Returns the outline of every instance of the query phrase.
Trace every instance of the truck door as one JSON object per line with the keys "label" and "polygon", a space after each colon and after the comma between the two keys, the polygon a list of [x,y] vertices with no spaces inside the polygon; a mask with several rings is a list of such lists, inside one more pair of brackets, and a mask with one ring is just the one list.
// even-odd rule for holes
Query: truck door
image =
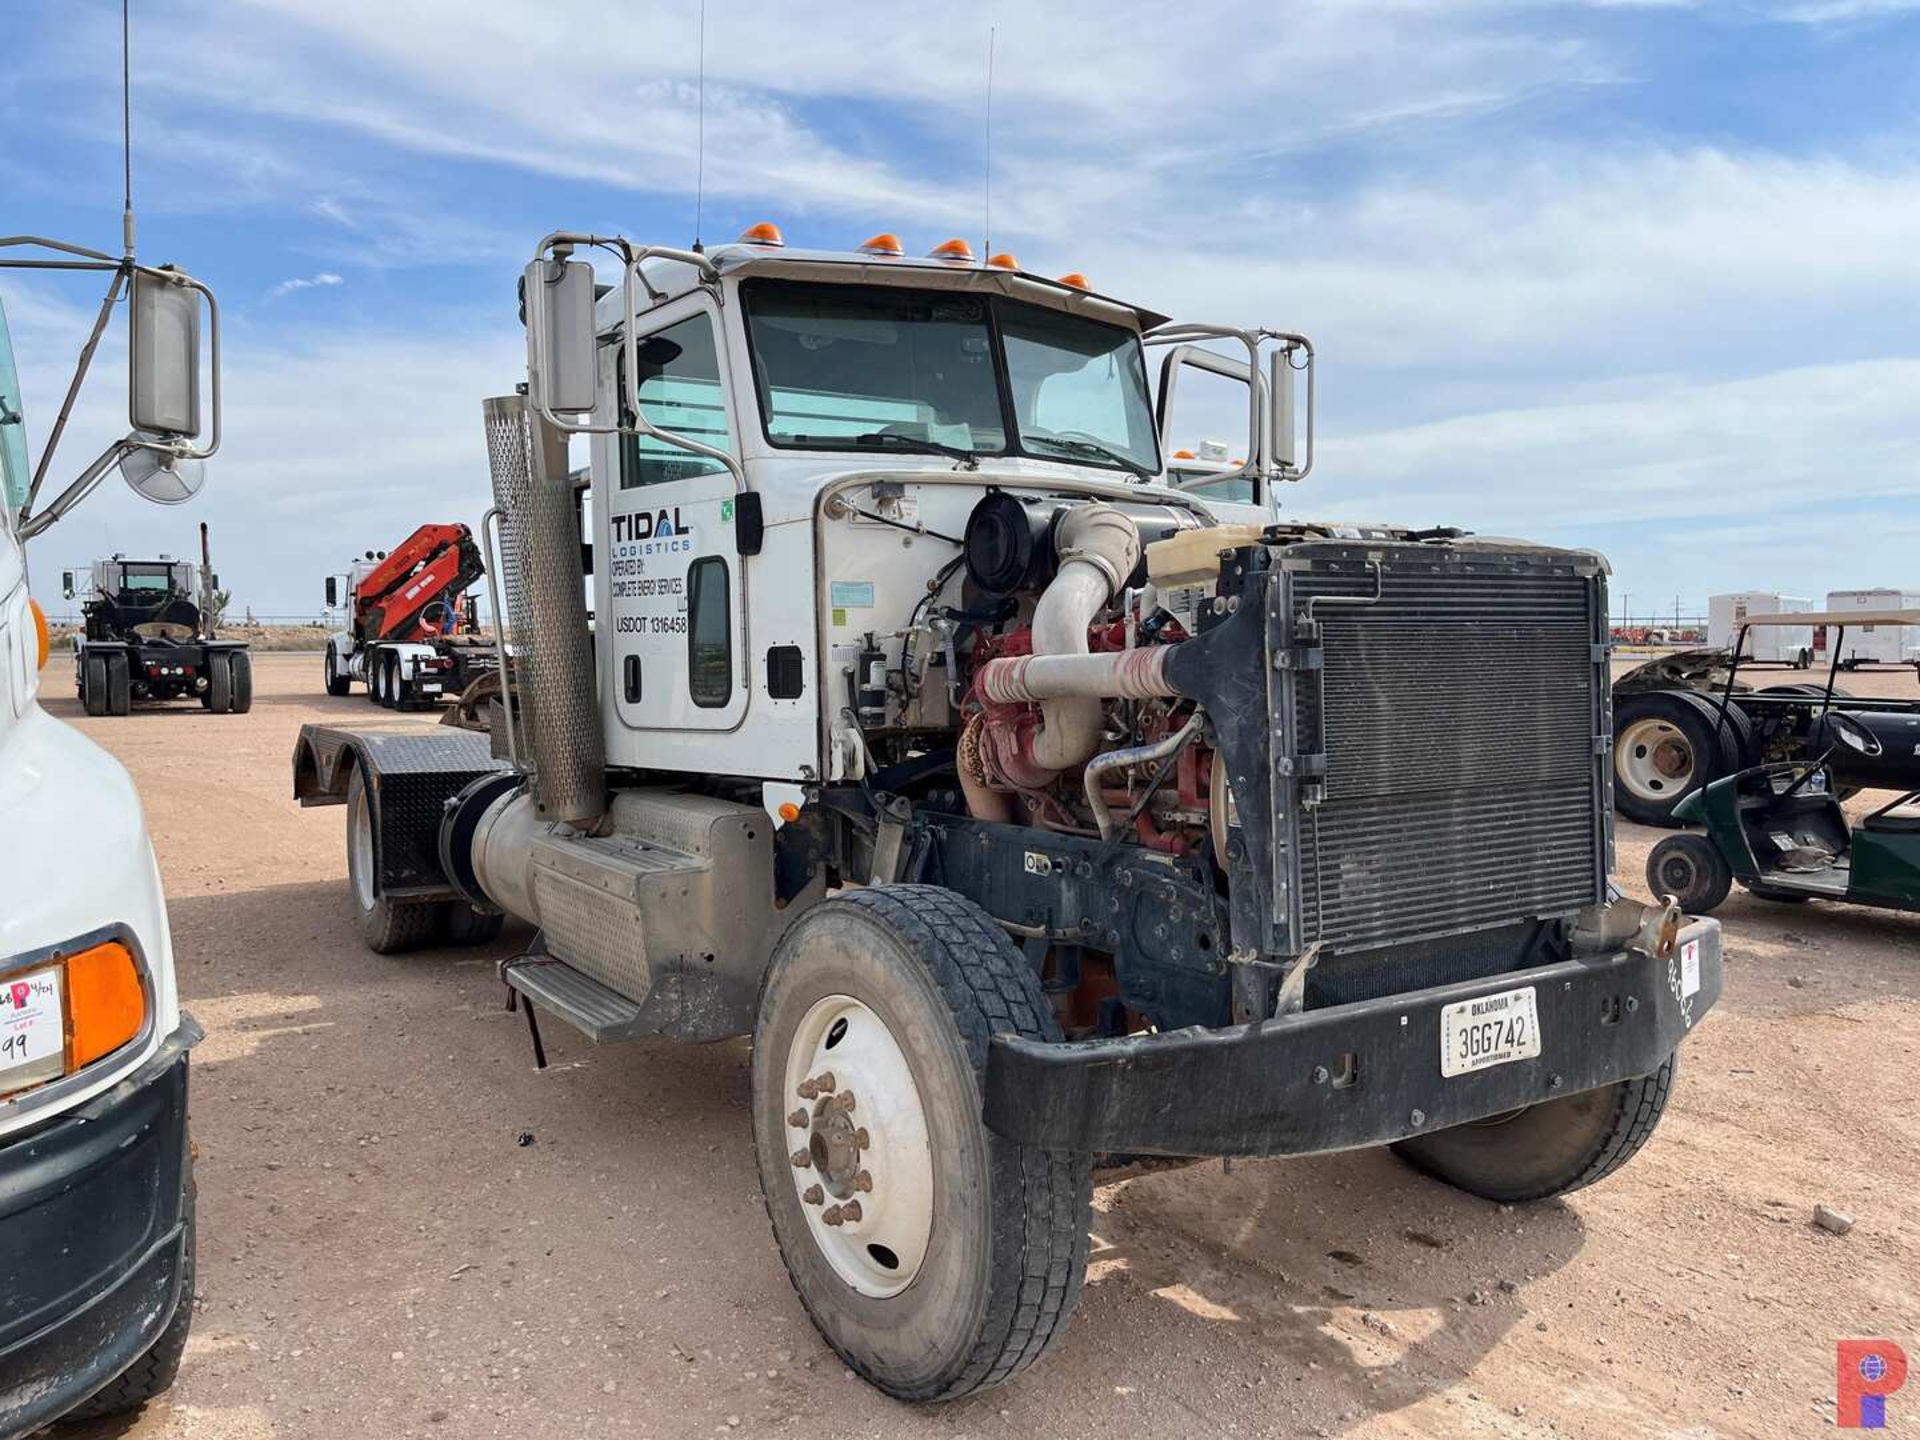
{"label": "truck door", "polygon": [[[719,462],[646,436],[623,434],[615,442],[615,470],[600,542],[604,547],[608,614],[595,619],[610,628],[608,678],[621,722],[631,728],[672,730],[729,730],[741,723],[747,703],[747,644],[742,561],[735,548],[735,482]],[[639,339],[639,405],[650,423],[720,448],[737,449],[716,316],[704,295],[662,309]]]}

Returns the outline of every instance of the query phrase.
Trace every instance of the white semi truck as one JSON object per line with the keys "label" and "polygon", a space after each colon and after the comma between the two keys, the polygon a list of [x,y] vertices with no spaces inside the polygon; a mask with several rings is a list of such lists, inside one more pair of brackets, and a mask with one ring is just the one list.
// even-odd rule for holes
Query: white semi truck
{"label": "white semi truck", "polygon": [[[293,753],[301,803],[345,805],[350,902],[377,951],[473,930],[473,916],[506,912],[538,928],[500,974],[531,1025],[557,1017],[596,1042],[752,1035],[751,1115],[766,1212],[800,1302],[847,1365],[894,1397],[931,1402],[1015,1377],[1064,1335],[1086,1268],[1093,1170],[1122,1157],[1288,1155],[1384,1144],[1423,1172],[1492,1201],[1533,1202],[1604,1178],[1646,1143],[1667,1101],[1677,1047],[1721,993],[1718,927],[1612,894],[1606,567],[1596,554],[1426,530],[1283,519],[1276,488],[1295,476],[1294,377],[1313,353],[1298,334],[1186,324],[951,241],[916,259],[888,234],[851,251],[793,251],[765,225],[704,253],[571,233],[548,236],[522,278],[530,353],[524,387],[484,402],[498,517],[513,671],[491,733],[306,726]],[[1190,365],[1245,382],[1248,434],[1240,465],[1171,484],[1164,451],[1175,379]],[[588,437],[591,535],[569,484],[568,433]],[[582,539],[590,540],[593,622],[588,626]],[[614,261],[600,294],[589,254]]]}
{"label": "white semi truck", "polygon": [[[110,276],[107,299],[35,469],[30,467],[22,395],[3,312],[0,308],[0,812],[0,1436],[21,1436],[61,1417],[102,1416],[133,1410],[172,1384],[192,1321],[194,1196],[188,1135],[188,1054],[201,1032],[179,1003],[164,897],[137,793],[121,764],[37,703],[49,646],[45,616],[29,597],[24,542],[63,515],[117,465],[141,494],[174,500],[197,484],[195,468],[218,444],[217,371],[209,433],[201,442],[199,349],[203,315],[218,329],[211,292],[184,273],[135,261],[129,247],[122,257],[25,236],[0,240],[0,269],[87,269]],[[41,488],[97,343],[122,295],[131,314],[131,433],[109,445],[58,497],[41,506]]]}

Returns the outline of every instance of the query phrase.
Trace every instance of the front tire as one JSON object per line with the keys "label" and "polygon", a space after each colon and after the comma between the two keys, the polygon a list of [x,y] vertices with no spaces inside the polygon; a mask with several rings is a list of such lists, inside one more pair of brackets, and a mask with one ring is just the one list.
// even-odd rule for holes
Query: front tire
{"label": "front tire", "polygon": [[347,839],[349,888],[364,943],[377,954],[392,954],[421,946],[437,938],[443,913],[441,901],[398,901],[379,892],[377,871],[374,804],[362,769],[356,765],[349,780],[347,803]]}
{"label": "front tire", "polygon": [[1533,1202],[1572,1192],[1601,1180],[1625,1164],[1650,1138],[1664,1112],[1671,1092],[1676,1057],[1672,1055],[1652,1074],[1524,1108],[1503,1116],[1439,1131],[1393,1144],[1392,1151],[1412,1168],[1478,1197],[1501,1203]]}
{"label": "front tire", "polygon": [[1656,899],[1671,896],[1688,915],[1707,915],[1727,899],[1732,883],[1732,873],[1724,856],[1708,836],[1696,832],[1669,836],[1654,847],[1648,861],[1646,874],[1647,886]]}
{"label": "front tire", "polygon": [[767,1210],[790,1280],[814,1323],[849,1366],[890,1396],[916,1402],[951,1399],[1003,1383],[1044,1354],[1064,1333],[1084,1280],[1091,1203],[1090,1156],[1026,1148],[990,1134],[980,1118],[989,1038],[999,1031],[1058,1042],[1058,1026],[1030,966],[980,907],[938,886],[901,885],[855,891],[817,905],[799,918],[779,943],[765,982],[753,1049],[752,1084],[756,1155]]}
{"label": "front tire", "polygon": [[328,695],[337,697],[346,696],[350,692],[351,676],[340,667],[337,649],[329,644],[325,656],[325,688]]}

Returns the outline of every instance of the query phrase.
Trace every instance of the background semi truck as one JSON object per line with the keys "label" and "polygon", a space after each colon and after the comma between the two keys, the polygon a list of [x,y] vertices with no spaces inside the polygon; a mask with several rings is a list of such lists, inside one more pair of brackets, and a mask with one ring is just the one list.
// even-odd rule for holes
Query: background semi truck
{"label": "background semi truck", "polygon": [[365,685],[369,699],[387,707],[405,709],[459,695],[482,676],[496,669],[496,649],[477,634],[475,597],[466,592],[484,572],[479,551],[465,524],[424,524],[391,552],[368,552],[342,576],[326,576],[325,599],[330,611],[344,606],[347,625],[328,639],[324,663],[325,686],[329,695],[346,695],[356,679]]}
{"label": "background semi truck", "polygon": [[202,565],[162,555],[148,560],[117,555],[93,562],[85,588],[77,591],[72,572],[63,572],[63,594],[82,599],[83,628],[73,644],[75,688],[88,715],[127,715],[132,704],[193,697],[215,714],[244,713],[252,709],[252,658],[245,641],[219,638],[215,633],[217,579],[205,557],[205,529],[202,525]]}
{"label": "background semi truck", "polygon": [[[1313,349],[1291,332],[1187,324],[949,240],[922,259],[885,234],[850,252],[788,250],[771,225],[703,253],[570,233],[549,236],[524,274],[527,382],[484,402],[514,667],[492,733],[304,726],[292,758],[301,803],[345,806],[350,903],[377,951],[443,938],[461,916],[507,912],[538,929],[500,968],[540,1047],[540,1015],[599,1041],[751,1035],[753,1140],[768,1217],[800,1302],[848,1365],[889,1394],[918,1402],[965,1395],[1016,1376],[1063,1336],[1086,1270],[1093,1168],[1124,1156],[1287,1155],[1382,1144],[1440,1181],[1504,1202],[1534,1201],[1603,1179],[1647,1142],[1668,1098],[1676,1049],[1721,991],[1718,926],[1610,893],[1606,565],[1595,554],[1386,526],[1335,526],[1279,517],[1276,490],[1312,465],[1310,398],[1295,443],[1293,388]],[[1189,364],[1243,383],[1248,444],[1220,502],[1167,483],[1172,383]],[[590,537],[569,480],[568,433],[591,454]],[[599,294],[584,253],[613,257],[616,282]],[[591,539],[594,624],[588,625],[582,541]]]}
{"label": "background semi truck", "polygon": [[69,406],[83,383],[98,340],[123,296],[130,323],[129,434],[113,441],[55,497],[43,494],[66,422],[63,408],[32,465],[21,388],[0,309],[0,837],[0,1300],[0,1436],[22,1435],[63,1416],[110,1415],[135,1409],[173,1383],[192,1321],[195,1213],[187,1107],[188,1054],[201,1032],[180,1007],[165,903],[139,800],[123,767],[37,703],[49,646],[45,618],[28,594],[25,541],[49,527],[117,467],[140,494],[175,500],[198,483],[193,468],[218,445],[218,374],[208,375],[211,413],[202,427],[200,349],[203,324],[216,358],[218,315],[210,290],[177,269],[148,267],[134,259],[131,206],[122,256],[25,236],[0,241],[0,272],[53,267],[105,276],[108,291],[67,393]]}

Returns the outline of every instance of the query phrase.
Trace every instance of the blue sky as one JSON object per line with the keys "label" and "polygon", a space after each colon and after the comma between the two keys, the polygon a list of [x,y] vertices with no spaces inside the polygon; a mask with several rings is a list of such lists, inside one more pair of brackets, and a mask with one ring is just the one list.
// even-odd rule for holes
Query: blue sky
{"label": "blue sky", "polygon": [[[981,237],[986,34],[997,26],[992,239],[1041,271],[1085,270],[1101,288],[1177,316],[1306,329],[1323,354],[1320,465],[1287,506],[1309,516],[1441,523],[1603,549],[1634,608],[1698,608],[1714,589],[1920,585],[1920,263],[1920,0],[1401,0],[1361,3],[794,6],[708,0],[705,238],[771,217],[795,243],[841,246],[890,228],[923,249],[953,233]],[[313,611],[322,573],[428,519],[475,518],[487,501],[478,400],[513,383],[522,351],[511,298],[518,269],[540,234],[569,226],[682,244],[693,236],[697,2],[527,5],[455,0],[134,0],[137,185],[143,259],[181,262],[217,288],[227,317],[228,440],[195,507],[163,511],[109,487],[34,546],[39,588],[98,550],[190,550],[194,521],[208,519],[235,600],[266,615]],[[104,0],[7,0],[0,225],[115,248],[118,234],[117,5]],[[28,382],[30,432],[41,440],[96,297],[88,282],[22,283],[1,278]],[[61,468],[75,470],[117,427],[112,367],[97,382]]]}

